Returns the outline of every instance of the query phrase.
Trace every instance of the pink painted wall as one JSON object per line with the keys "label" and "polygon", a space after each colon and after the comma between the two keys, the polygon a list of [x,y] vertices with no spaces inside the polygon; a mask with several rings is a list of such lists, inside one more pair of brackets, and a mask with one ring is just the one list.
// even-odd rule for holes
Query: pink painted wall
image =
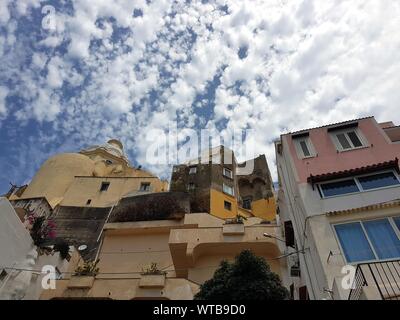
{"label": "pink painted wall", "polygon": [[309,130],[310,138],[318,155],[316,158],[303,159],[299,159],[297,155],[293,141],[290,134],[282,136],[283,143],[287,143],[289,147],[291,155],[297,171],[300,183],[306,182],[310,174],[316,175],[351,169],[383,162],[393,160],[397,157],[400,158],[400,144],[391,143],[389,139],[385,137],[386,135],[374,118],[359,120],[359,129],[367,140],[370,146],[366,148],[343,152],[338,153],[334,144],[328,132],[328,127]]}

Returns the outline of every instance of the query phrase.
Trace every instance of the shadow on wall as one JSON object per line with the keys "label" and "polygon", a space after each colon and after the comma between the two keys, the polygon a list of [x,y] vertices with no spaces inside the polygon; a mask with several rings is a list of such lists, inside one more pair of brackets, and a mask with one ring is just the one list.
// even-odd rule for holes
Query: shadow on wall
{"label": "shadow on wall", "polygon": [[154,193],[145,195],[141,195],[122,199],[118,205],[114,209],[110,217],[109,222],[122,222],[145,221],[157,220],[178,219],[182,219],[186,213],[190,213],[190,205],[189,194],[182,192],[165,192],[163,193]]}

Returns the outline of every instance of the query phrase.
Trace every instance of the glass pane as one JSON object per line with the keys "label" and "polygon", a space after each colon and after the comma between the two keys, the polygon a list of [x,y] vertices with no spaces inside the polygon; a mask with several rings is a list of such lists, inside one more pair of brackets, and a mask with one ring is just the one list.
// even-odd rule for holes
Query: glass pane
{"label": "glass pane", "polygon": [[223,187],[223,191],[228,194],[233,195],[233,188],[224,184]]}
{"label": "glass pane", "polygon": [[353,131],[349,132],[348,131],[348,135],[350,139],[354,146],[355,147],[362,147],[362,144],[359,138],[355,132]]}
{"label": "glass pane", "polygon": [[400,233],[400,217],[396,217],[394,218],[393,218],[396,225]]}
{"label": "glass pane", "polygon": [[350,149],[351,147],[351,146],[345,135],[346,134],[337,134],[337,137],[343,149]]}
{"label": "glass pane", "polygon": [[375,260],[374,254],[362,229],[361,224],[357,222],[358,223],[353,223],[338,225],[334,226],[337,234],[346,259],[348,263],[354,262],[358,262],[371,260]]}
{"label": "glass pane", "polygon": [[400,241],[394,231],[388,219],[381,219],[383,220],[378,220],[363,222],[364,226],[377,254],[380,259],[387,259],[400,257]]}
{"label": "glass pane", "polygon": [[346,194],[350,193],[359,192],[359,191],[358,187],[353,179],[349,180],[347,180],[338,182],[323,184],[320,186],[324,196],[327,197]]}
{"label": "glass pane", "polygon": [[310,151],[309,153],[308,147],[305,141],[300,141],[300,145],[302,149],[303,153],[305,157],[309,157],[310,155]]}
{"label": "glass pane", "polygon": [[372,189],[385,187],[387,186],[398,185],[399,183],[398,179],[396,177],[393,172],[385,172],[387,173],[383,173],[359,178],[358,179],[364,190],[368,190]]}

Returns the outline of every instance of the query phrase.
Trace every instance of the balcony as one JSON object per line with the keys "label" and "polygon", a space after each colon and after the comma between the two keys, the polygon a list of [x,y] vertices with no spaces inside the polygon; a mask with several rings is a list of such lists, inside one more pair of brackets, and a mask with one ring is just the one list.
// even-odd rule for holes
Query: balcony
{"label": "balcony", "polygon": [[350,292],[348,300],[400,300],[400,260],[393,260],[391,261],[387,261],[375,262],[359,264],[357,267],[355,277],[355,286]]}

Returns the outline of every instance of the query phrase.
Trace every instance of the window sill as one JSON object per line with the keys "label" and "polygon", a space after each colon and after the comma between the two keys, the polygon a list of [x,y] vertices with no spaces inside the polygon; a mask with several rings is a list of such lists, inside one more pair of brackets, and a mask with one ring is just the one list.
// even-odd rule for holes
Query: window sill
{"label": "window sill", "polygon": [[342,153],[354,151],[359,150],[366,149],[371,147],[369,144],[368,146],[364,146],[350,149],[346,149],[342,150],[337,149],[338,154],[339,153]]}
{"label": "window sill", "polygon": [[231,198],[236,200],[235,196],[223,191],[222,192],[222,193],[230,197],[231,197]]}
{"label": "window sill", "polygon": [[318,154],[314,154],[316,155],[312,155],[307,157],[301,157],[300,160],[306,160],[318,157]]}
{"label": "window sill", "polygon": [[326,197],[320,198],[323,200],[329,199],[342,197],[349,196],[366,194],[367,193],[372,192],[389,189],[395,188],[399,188],[400,186],[400,184],[396,185],[394,185],[385,187],[372,189],[358,192],[349,193],[341,195],[329,196],[331,197]]}

